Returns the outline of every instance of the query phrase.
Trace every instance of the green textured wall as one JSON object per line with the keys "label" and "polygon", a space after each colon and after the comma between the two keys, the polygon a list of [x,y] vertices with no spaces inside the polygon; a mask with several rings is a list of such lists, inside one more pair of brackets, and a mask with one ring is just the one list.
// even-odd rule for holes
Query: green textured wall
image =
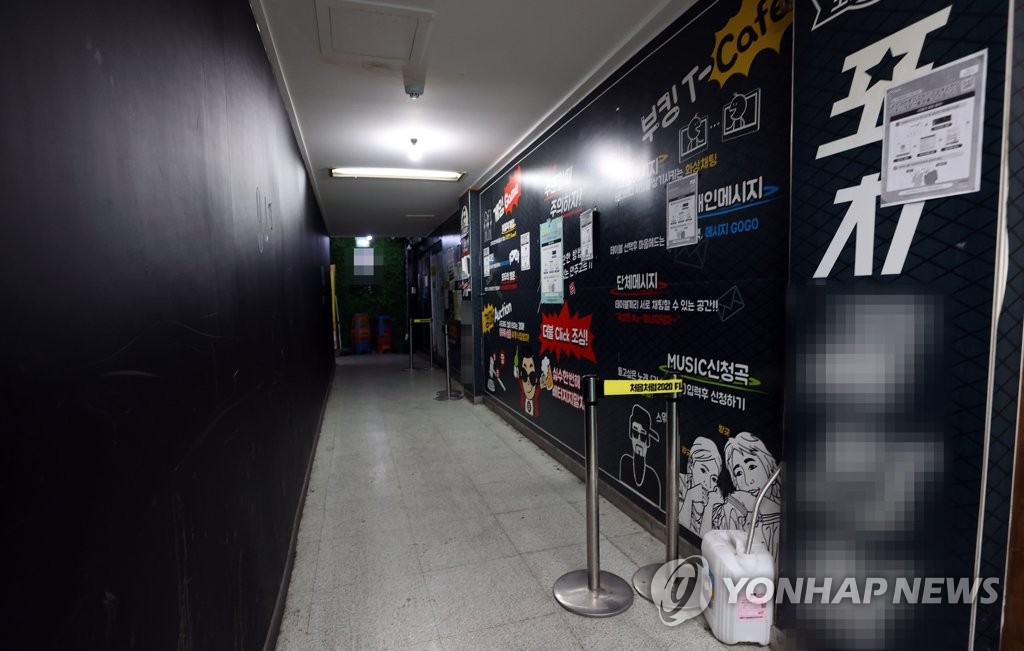
{"label": "green textured wall", "polygon": [[373,240],[374,270],[372,277],[354,275],[355,237],[331,237],[330,250],[331,263],[337,266],[336,288],[343,346],[347,348],[352,347],[351,332],[352,316],[357,313],[366,313],[370,316],[371,331],[376,342],[377,316],[386,315],[391,316],[393,335],[392,352],[406,352],[405,337],[407,326],[405,287],[406,277],[406,260],[405,241],[401,239],[382,238]]}

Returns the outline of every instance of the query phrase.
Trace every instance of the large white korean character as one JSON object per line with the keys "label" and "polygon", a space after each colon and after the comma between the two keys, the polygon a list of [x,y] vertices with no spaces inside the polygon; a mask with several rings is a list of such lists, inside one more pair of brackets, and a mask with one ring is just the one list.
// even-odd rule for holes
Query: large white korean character
{"label": "large white korean character", "polygon": [[664,93],[657,103],[658,108],[665,113],[664,117],[661,122],[661,127],[668,127],[676,120],[679,114],[680,110],[678,106],[678,100],[676,84],[672,84],[670,92]]}
{"label": "large white korean character", "polygon": [[[880,193],[879,173],[862,177],[860,185],[836,191],[834,204],[850,203],[850,205],[814,274],[813,278],[826,278],[831,272],[840,254],[851,236],[856,231],[854,267],[854,276],[870,276],[873,270],[874,238],[877,199]],[[885,275],[901,274],[915,232],[923,210],[924,202],[914,202],[902,205],[900,216],[881,273]]]}
{"label": "large white korean character", "polygon": [[706,79],[712,71],[712,66],[708,65],[702,71],[698,66],[694,66],[682,80],[682,84],[689,90],[689,99],[691,104],[696,102],[696,93],[694,81],[695,77],[701,80]]}
{"label": "large white korean character", "polygon": [[715,380],[719,380],[720,378],[718,374],[718,363],[714,360],[708,360],[706,368],[704,374],[705,377]]}
{"label": "large white korean character", "polygon": [[721,379],[723,382],[732,383],[735,377],[734,368],[734,363],[725,360],[720,361],[720,369]]}
{"label": "large white korean character", "polygon": [[658,128],[658,117],[655,105],[652,105],[650,113],[641,117],[641,124],[644,135],[642,139],[653,142],[653,134]]}
{"label": "large white korean character", "polygon": [[[857,133],[818,146],[816,158],[819,159],[882,140],[883,126],[879,125],[886,90],[893,85],[902,83],[933,68],[931,63],[919,66],[919,60],[925,40],[929,33],[947,24],[952,7],[947,7],[846,57],[843,67],[844,72],[854,70],[849,95],[834,103],[831,112],[831,117],[860,108],[861,112]],[[891,67],[891,71],[875,69],[887,64]]]}
{"label": "large white korean character", "polygon": [[745,364],[740,364],[734,364],[735,376],[735,380],[744,385],[749,387],[749,367]]}

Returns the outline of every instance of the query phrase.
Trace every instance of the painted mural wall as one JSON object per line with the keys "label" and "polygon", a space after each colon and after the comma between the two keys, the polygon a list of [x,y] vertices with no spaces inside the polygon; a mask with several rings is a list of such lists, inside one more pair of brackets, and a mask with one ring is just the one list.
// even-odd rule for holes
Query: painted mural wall
{"label": "painted mural wall", "polygon": [[[480,193],[485,392],[571,454],[584,458],[581,377],[592,373],[604,378],[660,378],[673,371],[682,375],[680,493],[682,531],[695,545],[712,528],[746,528],[754,499],[781,456],[784,314],[787,269],[791,14],[780,1],[722,0],[702,3],[684,15]],[[629,396],[603,399],[598,407],[601,478],[658,518],[664,513],[666,406],[662,397]],[[757,526],[769,548],[778,552],[781,492],[770,493]]]}

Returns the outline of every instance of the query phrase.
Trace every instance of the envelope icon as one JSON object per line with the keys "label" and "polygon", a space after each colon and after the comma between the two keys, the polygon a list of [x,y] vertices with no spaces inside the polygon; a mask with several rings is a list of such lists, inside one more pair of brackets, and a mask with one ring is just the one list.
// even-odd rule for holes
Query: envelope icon
{"label": "envelope icon", "polygon": [[707,238],[702,238],[696,246],[689,246],[681,247],[674,259],[675,263],[697,268],[702,270],[705,265],[707,256],[708,242]]}
{"label": "envelope icon", "polygon": [[718,310],[720,318],[723,322],[730,318],[745,307],[743,299],[738,286],[735,285],[718,298]]}

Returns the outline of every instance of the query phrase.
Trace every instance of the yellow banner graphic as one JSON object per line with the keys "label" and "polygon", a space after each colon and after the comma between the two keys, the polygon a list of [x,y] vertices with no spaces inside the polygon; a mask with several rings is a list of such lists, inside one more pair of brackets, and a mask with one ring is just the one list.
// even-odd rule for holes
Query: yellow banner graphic
{"label": "yellow banner graphic", "polygon": [[604,395],[621,395],[667,393],[681,392],[683,388],[683,382],[680,378],[675,380],[604,380]]}

